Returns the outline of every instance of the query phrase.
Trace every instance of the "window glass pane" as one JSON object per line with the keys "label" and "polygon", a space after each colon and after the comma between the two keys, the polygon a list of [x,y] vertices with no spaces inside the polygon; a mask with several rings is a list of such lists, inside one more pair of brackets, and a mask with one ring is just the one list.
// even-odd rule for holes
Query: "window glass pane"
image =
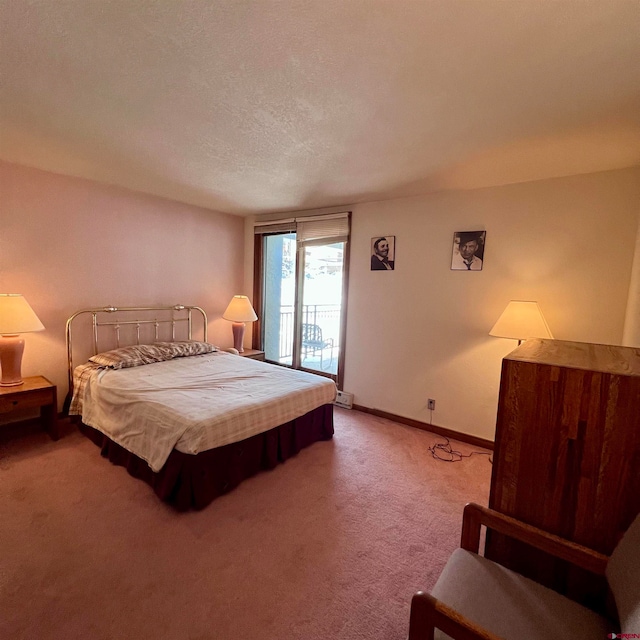
{"label": "window glass pane", "polygon": [[337,371],[340,346],[340,334],[345,242],[335,242],[330,244],[307,245],[304,249],[304,278],[302,292],[302,316],[301,367],[335,375]]}
{"label": "window glass pane", "polygon": [[292,365],[294,325],[296,238],[295,233],[264,236],[264,307],[262,320],[263,324],[265,358],[272,361]]}

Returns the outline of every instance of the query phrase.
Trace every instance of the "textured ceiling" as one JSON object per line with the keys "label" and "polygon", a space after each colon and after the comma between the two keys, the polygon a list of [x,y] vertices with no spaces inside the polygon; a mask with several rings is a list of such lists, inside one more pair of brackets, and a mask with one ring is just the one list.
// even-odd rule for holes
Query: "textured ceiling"
{"label": "textured ceiling", "polygon": [[471,188],[640,165],[640,2],[636,0],[243,0],[0,0],[0,99],[0,159],[61,173],[87,178],[235,214],[307,209],[420,194],[442,189]]}

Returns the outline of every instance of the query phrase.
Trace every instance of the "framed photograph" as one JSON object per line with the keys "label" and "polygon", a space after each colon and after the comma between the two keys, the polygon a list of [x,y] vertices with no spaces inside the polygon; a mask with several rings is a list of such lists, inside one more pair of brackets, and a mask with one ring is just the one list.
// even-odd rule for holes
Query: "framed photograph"
{"label": "framed photograph", "polygon": [[394,270],[395,262],[395,236],[376,236],[371,239],[371,270],[378,270],[387,271]]}
{"label": "framed photograph", "polygon": [[486,231],[461,231],[454,233],[451,270],[476,271],[480,271],[483,267],[486,235]]}

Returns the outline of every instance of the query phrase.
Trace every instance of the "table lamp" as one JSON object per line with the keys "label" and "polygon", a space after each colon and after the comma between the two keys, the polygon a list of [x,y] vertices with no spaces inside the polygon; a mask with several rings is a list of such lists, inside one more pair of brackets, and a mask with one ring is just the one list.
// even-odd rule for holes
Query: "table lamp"
{"label": "table lamp", "polygon": [[251,322],[257,320],[257,316],[247,296],[241,295],[235,295],[232,299],[222,317],[227,320],[233,323],[232,328],[234,340],[234,348],[239,352],[244,352],[243,343],[245,328],[245,322]]}
{"label": "table lamp", "polygon": [[532,337],[541,338],[554,338],[537,302],[533,301],[523,301],[511,300],[490,331],[489,336],[517,339],[519,346],[524,339]]}
{"label": "table lamp", "polygon": [[21,365],[24,348],[24,341],[19,334],[44,330],[44,327],[24,297],[20,294],[0,294],[0,361],[1,373],[0,386],[17,386],[23,384],[21,372]]}

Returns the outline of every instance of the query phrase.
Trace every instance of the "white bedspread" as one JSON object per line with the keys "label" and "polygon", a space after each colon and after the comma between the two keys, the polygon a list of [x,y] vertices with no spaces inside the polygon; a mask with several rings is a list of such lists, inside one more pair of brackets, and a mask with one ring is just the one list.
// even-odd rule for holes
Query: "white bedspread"
{"label": "white bedspread", "polygon": [[154,471],[160,471],[173,447],[184,453],[193,454],[241,440],[283,424],[335,399],[336,386],[331,379],[222,352],[183,358],[119,370],[98,370],[93,373],[85,386],[82,401],[82,419],[84,423],[100,431],[123,447],[146,461]]}

